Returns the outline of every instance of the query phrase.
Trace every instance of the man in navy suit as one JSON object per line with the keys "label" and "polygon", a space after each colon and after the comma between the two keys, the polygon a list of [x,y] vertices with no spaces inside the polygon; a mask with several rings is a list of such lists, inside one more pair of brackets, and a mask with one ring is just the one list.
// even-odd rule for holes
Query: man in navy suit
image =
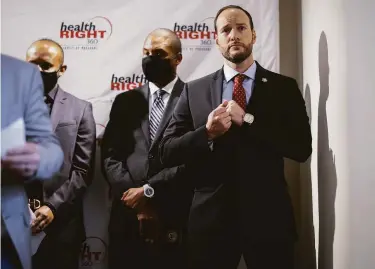
{"label": "man in navy suit", "polygon": [[303,98],[294,79],[268,71],[253,59],[252,49],[257,37],[251,15],[240,6],[227,6],[219,10],[215,19],[215,26],[218,34],[216,42],[224,58],[224,67],[212,74],[186,84],[160,146],[160,151],[163,164],[168,167],[184,164],[193,174],[190,178],[194,180],[195,192],[190,213],[188,233],[191,269],[236,269],[242,254],[248,267],[254,269],[293,268],[294,241],[296,237],[292,207],[284,175],[284,156],[303,163],[311,154],[311,136],[309,122]]}

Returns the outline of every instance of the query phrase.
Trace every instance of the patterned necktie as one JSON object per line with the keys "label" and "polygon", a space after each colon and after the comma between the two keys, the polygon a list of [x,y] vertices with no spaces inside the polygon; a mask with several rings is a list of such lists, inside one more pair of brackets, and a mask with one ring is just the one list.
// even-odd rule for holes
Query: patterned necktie
{"label": "patterned necktie", "polygon": [[157,92],[157,96],[153,103],[150,115],[150,135],[151,141],[153,141],[158,128],[162,118],[163,117],[164,107],[163,95],[166,93],[164,90],[160,89]]}
{"label": "patterned necktie", "polygon": [[245,90],[243,86],[243,81],[245,80],[246,76],[247,75],[239,74],[234,78],[234,83],[233,94],[232,98],[245,112],[246,108],[246,95]]}
{"label": "patterned necktie", "polygon": [[53,103],[53,99],[48,95],[47,94],[44,98],[44,100],[47,105],[49,109],[49,113],[51,114]]}

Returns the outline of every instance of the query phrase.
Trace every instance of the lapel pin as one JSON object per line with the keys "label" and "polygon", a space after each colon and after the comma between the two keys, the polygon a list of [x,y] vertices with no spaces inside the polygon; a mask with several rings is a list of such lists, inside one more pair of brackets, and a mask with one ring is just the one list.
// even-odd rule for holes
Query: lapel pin
{"label": "lapel pin", "polygon": [[266,78],[262,78],[262,82],[266,83],[268,80]]}

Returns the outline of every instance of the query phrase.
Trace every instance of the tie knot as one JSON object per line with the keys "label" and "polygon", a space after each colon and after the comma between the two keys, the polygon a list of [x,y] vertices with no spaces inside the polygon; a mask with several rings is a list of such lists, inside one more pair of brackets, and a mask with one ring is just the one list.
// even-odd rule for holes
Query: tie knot
{"label": "tie knot", "polygon": [[162,89],[159,89],[157,92],[157,96],[158,98],[162,98],[163,96],[163,95],[167,92]]}
{"label": "tie knot", "polygon": [[237,74],[235,77],[234,81],[236,82],[234,83],[238,83],[242,84],[244,80],[245,80],[247,76],[243,74]]}
{"label": "tie knot", "polygon": [[48,95],[46,95],[45,97],[44,95],[44,100],[46,104],[52,104],[53,103],[53,99]]}

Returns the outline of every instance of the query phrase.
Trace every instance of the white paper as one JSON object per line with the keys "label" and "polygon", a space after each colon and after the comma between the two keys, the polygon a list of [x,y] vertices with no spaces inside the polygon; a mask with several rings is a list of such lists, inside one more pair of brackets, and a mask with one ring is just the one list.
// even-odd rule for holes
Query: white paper
{"label": "white paper", "polygon": [[19,118],[11,124],[5,128],[1,130],[1,156],[4,157],[4,156],[8,150],[18,147],[23,146],[26,142],[25,129],[25,125],[23,119],[24,118]]}
{"label": "white paper", "polygon": [[[45,232],[41,231],[40,233],[33,235],[32,234],[31,241],[31,247],[32,255],[34,255],[37,251],[42,241],[46,235]],[[32,223],[36,218],[36,217],[34,213],[29,206],[30,218],[30,227]]]}

